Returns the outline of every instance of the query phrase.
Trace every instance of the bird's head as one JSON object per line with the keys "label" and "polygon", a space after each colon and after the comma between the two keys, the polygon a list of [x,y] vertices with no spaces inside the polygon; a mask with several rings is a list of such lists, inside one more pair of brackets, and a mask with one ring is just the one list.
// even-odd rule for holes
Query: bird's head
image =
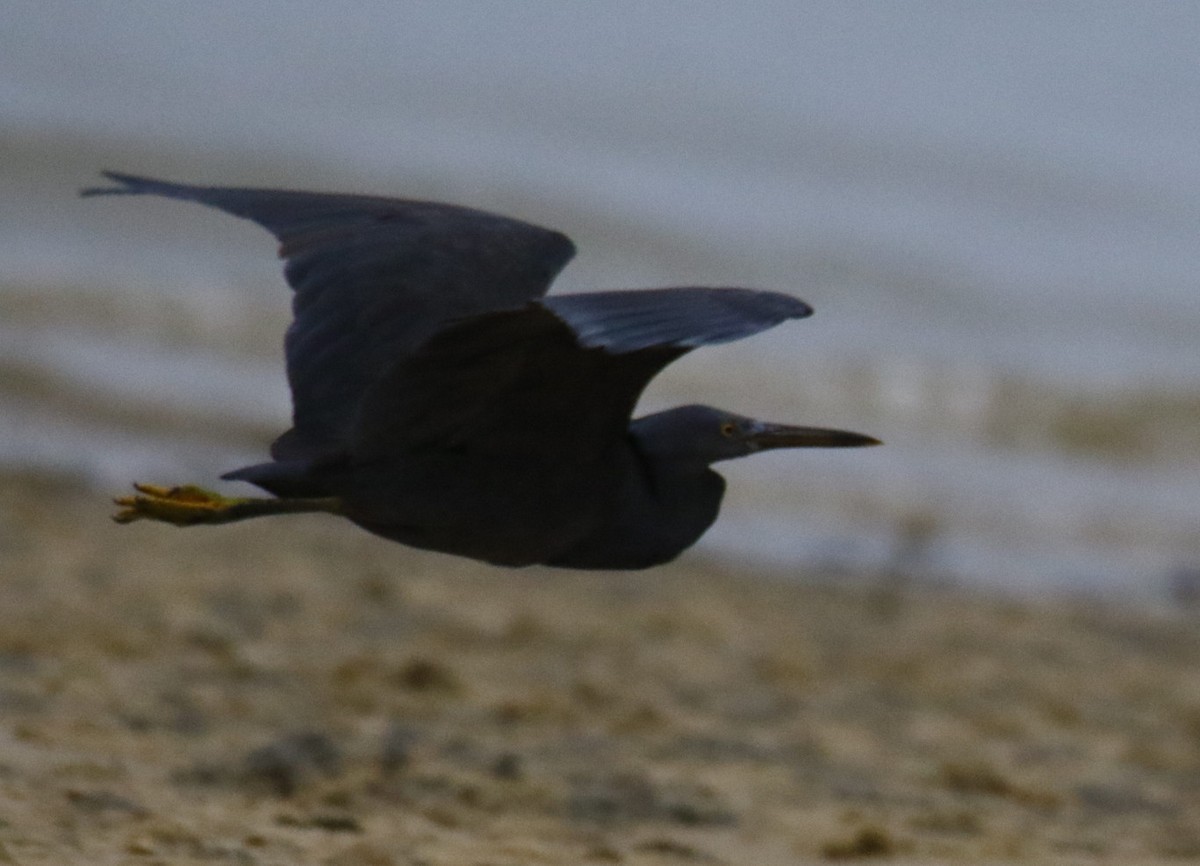
{"label": "bird's head", "polygon": [[770,423],[704,405],[686,405],[639,418],[632,423],[631,432],[643,452],[661,461],[701,466],[777,448],[825,447],[857,447],[881,444],[879,439],[848,431]]}

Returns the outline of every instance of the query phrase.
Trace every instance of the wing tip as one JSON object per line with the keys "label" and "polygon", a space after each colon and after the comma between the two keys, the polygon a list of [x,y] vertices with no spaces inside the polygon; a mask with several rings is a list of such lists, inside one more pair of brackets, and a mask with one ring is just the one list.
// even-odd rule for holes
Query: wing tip
{"label": "wing tip", "polygon": [[762,290],[746,290],[754,293],[760,302],[769,302],[773,312],[778,314],[781,320],[806,318],[812,315],[814,311],[811,305],[804,301],[791,295],[782,292]]}
{"label": "wing tip", "polygon": [[[810,304],[794,296],[781,291],[742,287],[722,286],[720,287],[684,287],[684,291],[700,293],[701,296],[725,302],[739,314],[761,315],[777,324],[790,319],[799,319],[811,316],[814,311]],[[667,289],[654,291],[677,291],[677,289]]]}
{"label": "wing tip", "polygon": [[632,291],[613,291],[553,296],[538,302],[571,329],[579,343],[586,348],[602,348],[612,353],[625,353],[658,346],[688,350],[699,346],[734,341],[774,327],[787,320],[808,317],[813,311],[807,303],[784,293],[736,287],[670,287]]}
{"label": "wing tip", "polygon": [[83,197],[90,197],[112,195],[132,195],[162,193],[172,188],[173,184],[146,177],[109,170],[101,170],[100,174],[106,179],[118,185],[106,187],[87,187],[80,190],[79,195]]}

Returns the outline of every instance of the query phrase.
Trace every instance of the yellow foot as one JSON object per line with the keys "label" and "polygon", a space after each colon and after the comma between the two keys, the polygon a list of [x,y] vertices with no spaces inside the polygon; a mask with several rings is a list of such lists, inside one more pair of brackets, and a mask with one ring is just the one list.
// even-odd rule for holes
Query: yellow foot
{"label": "yellow foot", "polygon": [[144,519],[154,520],[180,526],[188,526],[203,523],[223,523],[233,519],[233,508],[245,500],[225,497],[194,485],[167,487],[134,483],[134,487],[140,495],[115,498],[114,503],[122,508],[112,518],[118,523],[125,524]]}

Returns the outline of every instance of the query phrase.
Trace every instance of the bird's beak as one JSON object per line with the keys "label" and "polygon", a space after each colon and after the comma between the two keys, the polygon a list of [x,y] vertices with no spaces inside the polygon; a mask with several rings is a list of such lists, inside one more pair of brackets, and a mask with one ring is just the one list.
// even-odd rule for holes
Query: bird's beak
{"label": "bird's beak", "polygon": [[880,440],[866,435],[847,431],[760,422],[745,437],[747,443],[756,450],[762,450],[782,448],[837,448],[871,446],[883,444]]}

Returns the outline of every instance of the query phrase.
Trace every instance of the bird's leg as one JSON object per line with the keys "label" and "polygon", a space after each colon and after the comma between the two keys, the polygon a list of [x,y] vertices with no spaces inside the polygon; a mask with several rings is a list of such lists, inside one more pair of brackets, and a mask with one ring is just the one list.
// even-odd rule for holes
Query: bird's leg
{"label": "bird's leg", "polygon": [[134,483],[139,495],[114,498],[114,503],[122,509],[112,516],[115,522],[124,524],[143,519],[154,520],[180,526],[230,523],[254,517],[279,514],[317,512],[340,513],[340,501],[336,498],[286,498],[226,497],[193,485],[166,487]]}

